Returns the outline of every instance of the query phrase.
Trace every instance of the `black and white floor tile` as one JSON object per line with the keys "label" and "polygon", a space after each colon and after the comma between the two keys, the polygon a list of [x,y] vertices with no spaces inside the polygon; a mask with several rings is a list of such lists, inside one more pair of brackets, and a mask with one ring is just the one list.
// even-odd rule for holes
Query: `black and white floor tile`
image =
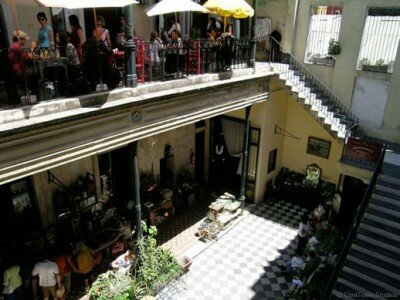
{"label": "black and white floor tile", "polygon": [[185,288],[175,295],[170,295],[167,299],[188,299],[209,300],[216,299],[221,300],[272,299],[283,299],[289,285],[278,265],[293,256],[295,251],[297,228],[301,217],[307,210],[289,202],[277,201],[262,203],[256,206],[251,213],[216,242],[195,258],[189,272],[184,276]]}

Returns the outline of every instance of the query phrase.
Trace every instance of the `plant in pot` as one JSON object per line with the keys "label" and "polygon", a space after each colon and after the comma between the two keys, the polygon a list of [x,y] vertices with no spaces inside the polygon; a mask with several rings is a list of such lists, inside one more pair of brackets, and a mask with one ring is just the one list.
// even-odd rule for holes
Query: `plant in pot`
{"label": "plant in pot", "polygon": [[333,59],[338,55],[340,54],[342,49],[341,46],[340,42],[333,39],[332,38],[329,42],[328,51],[328,57],[329,57]]}
{"label": "plant in pot", "polygon": [[388,72],[389,64],[384,61],[386,60],[380,59],[379,59],[373,63],[374,62],[372,62],[366,58],[363,58],[360,62],[361,68],[362,70],[367,71],[377,72],[386,73]]}

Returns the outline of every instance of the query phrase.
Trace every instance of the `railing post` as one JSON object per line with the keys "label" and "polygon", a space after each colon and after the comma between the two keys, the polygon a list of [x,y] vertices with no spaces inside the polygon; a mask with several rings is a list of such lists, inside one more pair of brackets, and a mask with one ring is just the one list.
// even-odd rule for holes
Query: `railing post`
{"label": "railing post", "polygon": [[245,195],[246,181],[248,170],[248,152],[250,133],[250,122],[249,118],[251,109],[251,106],[249,106],[245,108],[245,133],[243,142],[242,155],[241,181],[240,191],[240,195],[239,199],[241,202],[241,214],[243,214],[244,209]]}
{"label": "railing post", "polygon": [[135,214],[134,218],[135,228],[135,235],[138,240],[143,236],[142,232],[141,221],[141,213],[140,190],[140,179],[138,162],[137,151],[137,146],[138,142],[136,141],[129,144],[129,161],[131,172],[130,176],[131,182],[130,181],[131,193],[135,206]]}
{"label": "railing post", "polygon": [[254,16],[252,17],[251,28],[250,46],[251,52],[249,64],[250,69],[251,68],[255,68],[256,52],[256,41],[255,37],[256,23],[256,18],[257,18],[256,14],[256,10],[258,2],[258,0],[253,0],[253,2]]}
{"label": "railing post", "polygon": [[136,47],[133,38],[133,22],[132,5],[127,5],[124,10],[127,21],[125,28],[125,35],[128,41],[124,45],[125,70],[125,87],[137,87],[136,61]]}

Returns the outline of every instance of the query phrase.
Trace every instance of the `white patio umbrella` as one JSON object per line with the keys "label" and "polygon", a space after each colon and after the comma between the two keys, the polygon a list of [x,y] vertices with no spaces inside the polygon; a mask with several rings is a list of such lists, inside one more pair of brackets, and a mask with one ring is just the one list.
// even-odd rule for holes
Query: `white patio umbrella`
{"label": "white patio umbrella", "polygon": [[174,13],[175,15],[175,25],[177,22],[177,12],[185,12],[192,11],[206,13],[210,12],[206,8],[197,3],[196,3],[191,0],[162,0],[145,10],[148,16],[153,16],[165,14]]}

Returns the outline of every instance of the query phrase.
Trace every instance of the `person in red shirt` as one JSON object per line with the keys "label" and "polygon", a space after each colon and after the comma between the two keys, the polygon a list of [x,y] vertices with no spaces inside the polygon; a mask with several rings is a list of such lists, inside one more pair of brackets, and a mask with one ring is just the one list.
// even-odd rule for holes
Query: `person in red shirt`
{"label": "person in red shirt", "polygon": [[25,49],[26,42],[29,38],[27,34],[21,30],[17,30],[13,32],[13,39],[12,37],[13,42],[10,47],[8,51],[8,54],[11,65],[11,67],[13,75],[19,76],[25,69],[24,59],[29,59],[29,57],[28,52],[23,51],[24,47]]}
{"label": "person in red shirt", "polygon": [[67,251],[63,251],[63,249],[58,249],[57,254],[53,260],[57,265],[59,269],[59,273],[61,278],[61,283],[65,288],[65,293],[63,296],[63,300],[67,296],[65,295],[70,294],[71,288],[71,273],[75,271],[75,268],[72,256],[67,253]]}
{"label": "person in red shirt", "polygon": [[11,70],[13,76],[16,83],[19,83],[24,85],[27,84],[27,88],[34,94],[37,89],[37,78],[36,74],[33,70],[28,67],[29,63],[32,63],[32,57],[31,53],[29,49],[25,49],[26,41],[30,38],[25,32],[20,30],[13,31],[13,42],[10,47],[8,51],[8,57],[10,62]]}

